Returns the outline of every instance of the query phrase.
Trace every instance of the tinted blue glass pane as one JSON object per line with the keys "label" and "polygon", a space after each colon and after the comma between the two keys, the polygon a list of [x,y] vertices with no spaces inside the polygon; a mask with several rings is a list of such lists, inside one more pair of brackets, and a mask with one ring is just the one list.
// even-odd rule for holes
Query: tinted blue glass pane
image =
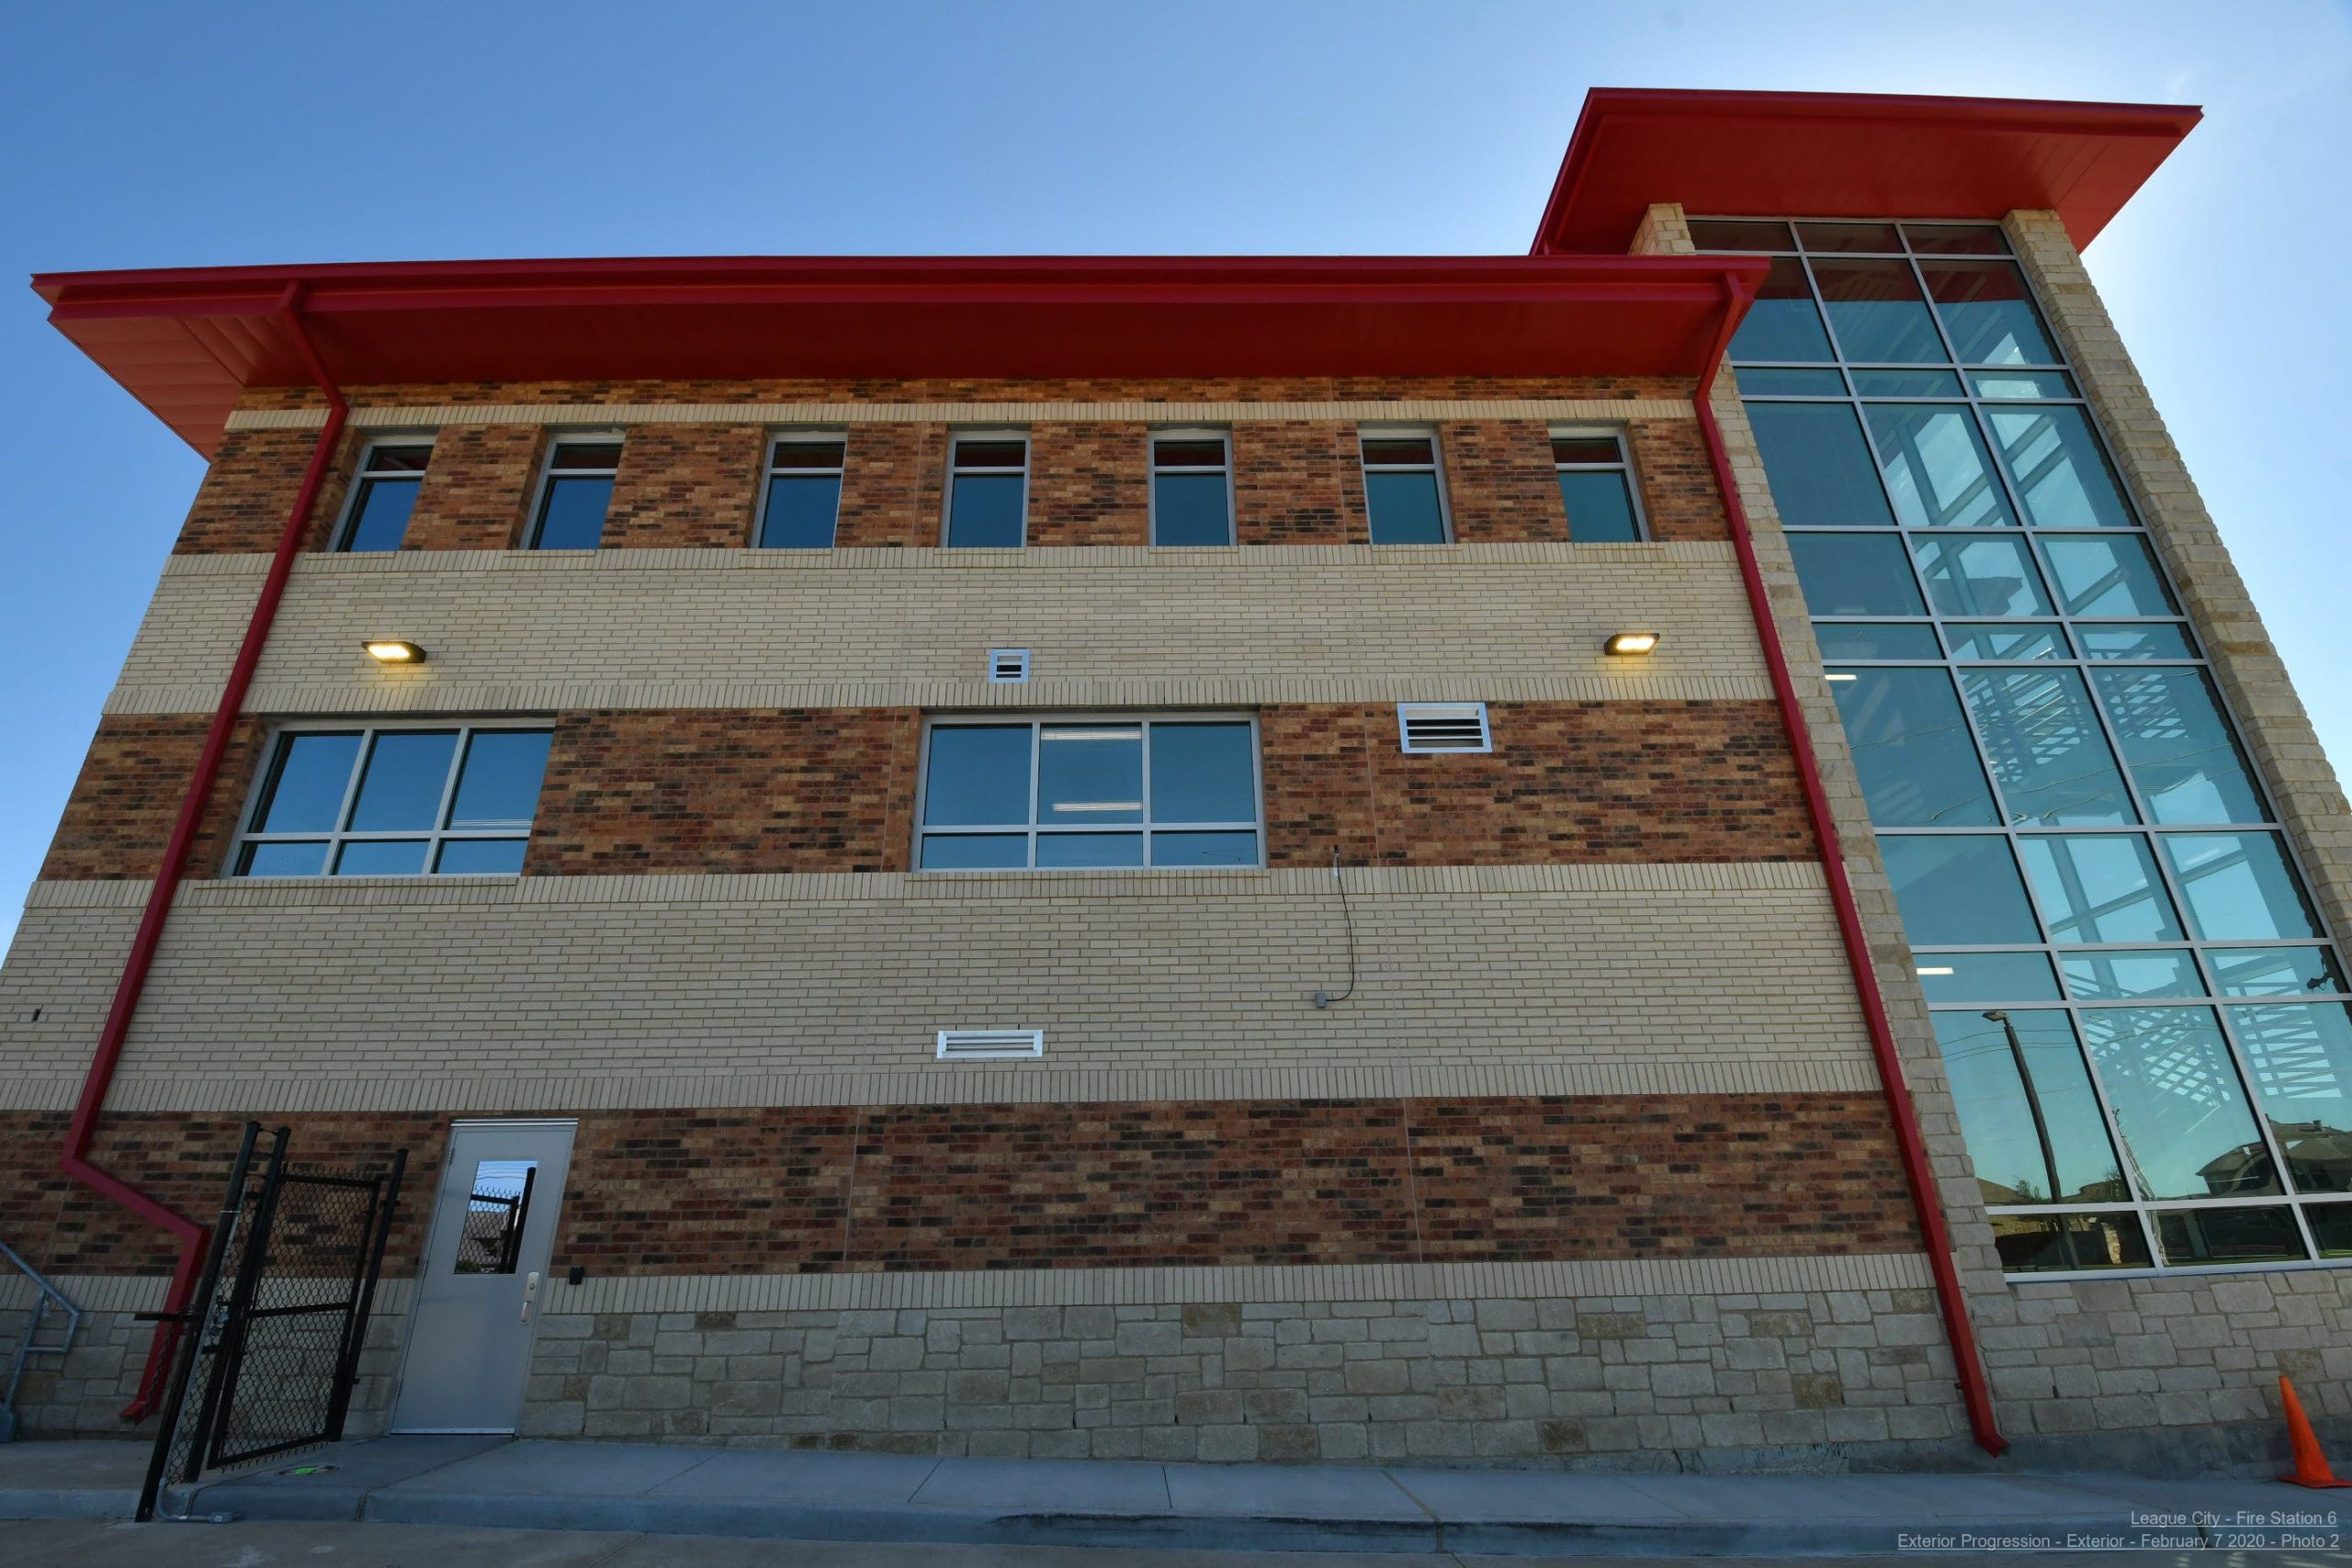
{"label": "tinted blue glass pane", "polygon": [[548,479],[533,547],[544,549],[591,549],[598,547],[614,483],[610,477],[558,477]]}
{"label": "tinted blue glass pane", "polygon": [[356,733],[307,733],[286,736],[280,750],[278,767],[254,820],[255,831],[333,831],[358,755],[362,737]]}
{"label": "tinted blue glass pane", "polygon": [[1863,669],[1842,672],[1854,678],[1831,683],[1853,752],[1871,820],[1876,826],[1946,827],[1995,825],[1998,818],[1949,674],[1941,669]]}
{"label": "tinted blue glass pane", "polygon": [[2128,667],[2095,671],[2092,676],[2132,776],[2155,821],[2169,824],[2214,824],[2266,821],[2266,808],[2203,671],[2192,668]]}
{"label": "tinted blue glass pane", "polygon": [[1730,344],[1729,355],[1736,364],[1775,361],[1824,362],[1834,357],[1801,264],[1792,256],[1774,260],[1756,299]]}
{"label": "tinted blue glass pane", "polygon": [[2059,989],[2048,959],[2041,953],[1921,953],[1916,955],[1915,971],[1927,1000],[1932,1004],[1969,1003],[1984,1004],[2059,999]]}
{"label": "tinted blue glass pane", "polygon": [[1990,400],[2025,400],[2070,399],[2077,395],[2072,378],[2064,371],[2003,371],[1973,373],[1971,379],[1979,396]]}
{"label": "tinted blue glass pane", "polygon": [[955,834],[951,835],[926,835],[922,840],[921,867],[926,870],[964,870],[1026,868],[1028,852],[1025,835]]}
{"label": "tinted blue glass pane", "polygon": [[[1764,368],[1750,367],[1736,371],[1736,386],[1745,396],[1789,396],[1841,397],[1847,389],[1839,372],[1834,369]],[[1738,357],[1736,338],[1734,355],[1736,361]]]}
{"label": "tinted blue glass pane", "polygon": [[1809,611],[1815,615],[1923,615],[1926,611],[1900,536],[1889,533],[1844,535],[1793,533],[1787,536]]}
{"label": "tinted blue glass pane", "polygon": [[345,842],[338,854],[334,873],[337,876],[373,875],[412,875],[424,874],[429,843],[420,840],[366,841]]}
{"label": "tinted blue glass pane", "polygon": [[1944,628],[1956,660],[2011,662],[2066,658],[2067,651],[2061,629],[2053,626],[1948,623]]}
{"label": "tinted blue glass pane", "polygon": [[1226,476],[1222,473],[1162,473],[1153,476],[1153,519],[1154,543],[1162,546],[1226,546],[1234,543]]}
{"label": "tinted blue glass pane", "polygon": [[1922,261],[1919,271],[1961,362],[1985,365],[2051,365],[2059,358],[2028,295],[2022,275],[2014,263],[2004,261]]}
{"label": "tinted blue glass pane", "polygon": [[1820,622],[1815,628],[1825,661],[1833,662],[1853,660],[1936,660],[1942,657],[1932,628],[1924,625]]}
{"label": "tinted blue glass pane", "polygon": [[445,840],[435,869],[442,874],[517,874],[522,871],[526,845],[525,840]]}
{"label": "tinted blue glass pane", "polygon": [[1991,1206],[2065,1201],[2114,1201],[2129,1198],[2072,1025],[2063,1010],[2018,1010],[2005,1022],[1972,1011],[1935,1013],[1933,1021],[1966,1142],[1984,1201]]}
{"label": "tinted blue glass pane", "polygon": [[1435,544],[1444,543],[1444,529],[1436,474],[1425,472],[1368,472],[1364,475],[1372,543],[1386,545]]}
{"label": "tinted blue glass pane", "polygon": [[1777,510],[1788,526],[1817,525],[1859,526],[1892,525],[1893,519],[1856,415],[1850,404],[1757,403],[1747,405]]}
{"label": "tinted blue glass pane", "polygon": [[2167,833],[2161,838],[2189,907],[2188,915],[2198,935],[2213,941],[2260,941],[2320,937],[2320,932],[2274,833]]}
{"label": "tinted blue glass pane", "polygon": [[833,547],[842,480],[837,475],[824,474],[774,475],[769,480],[759,543],[762,547],[821,549]]}
{"label": "tinted blue glass pane", "polygon": [[395,551],[400,548],[421,484],[417,477],[362,479],[344,548],[351,552]]}
{"label": "tinted blue glass pane", "polygon": [[2298,1192],[2352,1192],[2352,1015],[2341,1002],[2281,1006],[2233,1006],[2228,1010],[2261,1107],[2286,1157],[2290,1182]]}
{"label": "tinted blue glass pane", "polygon": [[2177,625],[2118,625],[2107,626],[2078,624],[2073,630],[2086,660],[2165,660],[2195,658],[2195,653],[2185,627]]}
{"label": "tinted blue glass pane", "polygon": [[1162,724],[1152,727],[1152,812],[1155,824],[1194,822],[1250,822],[1257,819],[1250,728],[1248,724]]}
{"label": "tinted blue glass pane", "polygon": [[2076,953],[2061,958],[2061,965],[2070,995],[2082,1000],[2120,1000],[2202,996],[2202,983],[2189,953],[2178,949],[2122,953]]}
{"label": "tinted blue glass pane", "polygon": [[2213,1012],[2202,1007],[2101,1008],[2082,1012],[2082,1031],[2146,1197],[2258,1196],[2280,1190]]}
{"label": "tinted blue glass pane", "polygon": [[939,726],[931,731],[923,821],[939,826],[1026,825],[1030,820],[1031,728],[1021,726]]}
{"label": "tinted blue glass pane", "polygon": [[1186,833],[1155,833],[1152,837],[1152,864],[1165,867],[1206,866],[1255,866],[1258,863],[1258,835],[1253,832],[1193,832]]}
{"label": "tinted blue glass pane", "polygon": [[1137,833],[1102,834],[1081,833],[1074,834],[1040,834],[1037,843],[1037,865],[1041,868],[1071,869],[1112,869],[1139,867],[1144,863],[1143,834]]}
{"label": "tinted blue glass pane", "polygon": [[2133,519],[2083,410],[2075,406],[1989,407],[1986,414],[2006,465],[2023,500],[2030,522],[2043,528],[2132,526]]}
{"label": "tinted blue glass pane", "polygon": [[1908,526],[1966,527],[2011,525],[2016,521],[1992,476],[1976,427],[1966,408],[1919,404],[1874,404],[1864,407],[1871,439],[1900,522]]}
{"label": "tinted blue glass pane", "polygon": [[2177,615],[2143,538],[2135,534],[2107,536],[2044,536],[2040,542],[2055,580],[2065,613],[2070,615],[2170,616]]}
{"label": "tinted blue glass pane", "polygon": [[375,736],[348,825],[358,832],[435,828],[458,738],[455,731],[383,731]]}
{"label": "tinted blue glass pane", "polygon": [[1914,546],[1934,612],[1944,615],[2049,615],[2053,611],[2023,539],[2013,536],[1915,536]]}
{"label": "tinted blue glass pane", "polygon": [[2325,948],[2314,947],[2209,949],[2207,958],[2219,995],[2247,997],[2299,997],[2346,990],[2345,982],[2333,955]]}
{"label": "tinted blue glass pane", "polygon": [[481,730],[471,735],[447,827],[455,829],[527,828],[532,823],[551,742],[551,733],[545,731]]}
{"label": "tinted blue glass pane", "polygon": [[1561,470],[1557,473],[1559,489],[1568,525],[1569,538],[1583,542],[1631,542],[1640,537],[1624,472],[1614,470]]}
{"label": "tinted blue glass pane", "polygon": [[2042,1212],[1991,1214],[1990,1221],[2002,1267],[2007,1272],[2024,1274],[2107,1269],[2143,1269],[2151,1266],[2147,1243],[2137,1214],[2120,1211],[2071,1213]]}
{"label": "tinted blue glass pane", "polygon": [[1958,398],[1963,390],[1956,372],[1934,369],[1857,369],[1851,375],[1857,395],[1866,398],[1903,398],[1942,397]]}
{"label": "tinted blue glass pane", "polygon": [[1048,725],[1041,730],[1038,766],[1038,820],[1041,825],[1069,827],[1143,821],[1142,729],[1138,724],[1120,725]]}
{"label": "tinted blue glass pane", "polygon": [[2041,938],[2007,840],[1999,837],[1969,835],[1909,836],[1883,834],[1879,840],[1907,937],[1914,947],[2014,945],[2038,942]]}
{"label": "tinted blue glass pane", "polygon": [[1023,544],[1025,478],[1018,474],[959,474],[953,479],[946,544],[952,547],[1018,547]]}
{"label": "tinted blue glass pane", "polygon": [[2163,1258],[2173,1266],[2237,1263],[2271,1263],[2303,1259],[2307,1256],[2290,1211],[2283,1208],[2204,1208],[2157,1213],[2154,1216]]}
{"label": "tinted blue glass pane", "polygon": [[2120,772],[2094,715],[2079,673],[2062,668],[1998,669],[1972,667],[1960,674],[1962,692],[1976,726],[1986,760],[2013,823],[2073,824],[2120,824],[2137,820]]}
{"label": "tinted blue glass pane", "polygon": [[264,843],[248,845],[243,860],[239,874],[255,876],[316,876],[323,874],[329,845],[323,841],[291,843]]}
{"label": "tinted blue glass pane", "polygon": [[1852,363],[1940,362],[1948,358],[1907,263],[1901,260],[1849,260],[1817,257],[1812,262],[1814,275],[1844,358]]}
{"label": "tinted blue glass pane", "polygon": [[2070,836],[2028,836],[2019,840],[2019,852],[2052,942],[2096,944],[2182,940],[2182,933],[2145,840],[2138,833]]}

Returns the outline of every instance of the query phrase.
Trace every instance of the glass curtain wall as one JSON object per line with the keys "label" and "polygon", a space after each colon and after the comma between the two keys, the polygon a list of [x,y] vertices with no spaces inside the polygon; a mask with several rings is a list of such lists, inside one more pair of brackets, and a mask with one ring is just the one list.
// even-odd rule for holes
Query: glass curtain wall
{"label": "glass curtain wall", "polygon": [[1764,292],[1730,345],[1735,374],[1781,513],[1948,1066],[1965,1137],[2006,1265],[2014,1273],[2253,1267],[2352,1258],[2352,1026],[2341,960],[2309,902],[2294,856],[2064,357],[1998,226],[1695,220],[1698,249],[1770,255]]}

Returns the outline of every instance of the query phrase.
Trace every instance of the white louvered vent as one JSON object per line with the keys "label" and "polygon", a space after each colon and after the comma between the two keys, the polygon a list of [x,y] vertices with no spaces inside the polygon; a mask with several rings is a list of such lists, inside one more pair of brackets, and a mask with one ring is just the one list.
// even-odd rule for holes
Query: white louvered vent
{"label": "white louvered vent", "polygon": [[1397,705],[1402,750],[1407,753],[1482,753],[1493,750],[1485,703],[1409,703]]}
{"label": "white louvered vent", "polygon": [[994,683],[1027,682],[1031,679],[1032,651],[1024,648],[1001,648],[989,649],[988,680]]}
{"label": "white louvered vent", "polygon": [[1042,1030],[942,1030],[937,1034],[936,1055],[938,1059],[976,1060],[1023,1058],[1043,1056],[1044,1040]]}

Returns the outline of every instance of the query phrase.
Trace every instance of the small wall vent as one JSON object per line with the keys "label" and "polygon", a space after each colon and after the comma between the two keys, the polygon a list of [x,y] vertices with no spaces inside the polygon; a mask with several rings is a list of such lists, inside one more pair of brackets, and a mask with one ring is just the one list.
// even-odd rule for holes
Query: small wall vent
{"label": "small wall vent", "polygon": [[937,1032],[936,1057],[942,1060],[982,1060],[1040,1057],[1044,1052],[1044,1038],[1042,1030],[944,1030]]}
{"label": "small wall vent", "polygon": [[1397,705],[1402,750],[1407,753],[1482,753],[1493,750],[1487,710],[1485,703],[1409,703]]}
{"label": "small wall vent", "polygon": [[1025,682],[1031,680],[1032,665],[1032,650],[1024,648],[1001,648],[989,649],[988,664],[988,680],[993,683],[1008,683]]}

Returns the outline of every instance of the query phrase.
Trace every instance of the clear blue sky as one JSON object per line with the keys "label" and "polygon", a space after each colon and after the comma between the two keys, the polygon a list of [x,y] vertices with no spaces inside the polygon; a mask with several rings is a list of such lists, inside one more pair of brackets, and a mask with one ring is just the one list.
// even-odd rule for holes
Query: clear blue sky
{"label": "clear blue sky", "polygon": [[[2338,765],[2352,761],[2352,678],[2342,517],[2352,485],[2343,383],[2352,317],[2341,260],[2352,248],[2352,11],[2315,2],[2019,6],[1985,10],[1875,4],[1317,4],[671,5],[527,6],[45,6],[14,14],[0,62],[0,276],[51,269],[511,255],[882,253],[1523,253],[1587,87],[1594,85],[1936,93],[2202,103],[2210,118],[2090,252],[2091,267],[2174,428]],[[200,472],[200,461],[49,329],[35,297],[0,289],[0,934],[13,921]]]}

